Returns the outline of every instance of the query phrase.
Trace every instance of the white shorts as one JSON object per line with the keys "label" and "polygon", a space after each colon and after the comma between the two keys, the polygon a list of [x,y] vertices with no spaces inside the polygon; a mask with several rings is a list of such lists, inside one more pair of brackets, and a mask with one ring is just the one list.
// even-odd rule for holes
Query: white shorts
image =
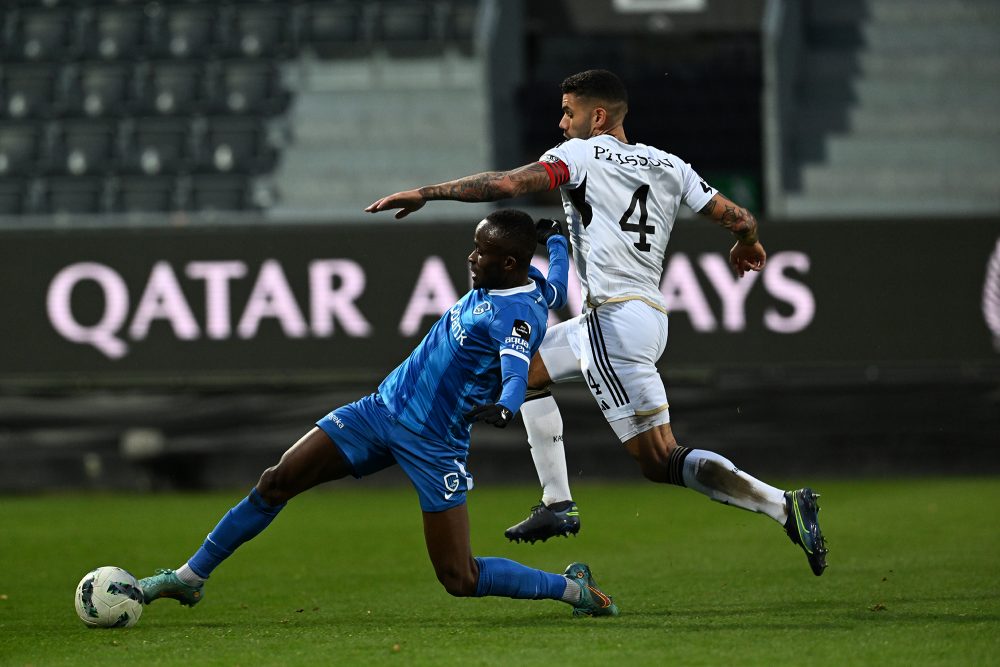
{"label": "white shorts", "polygon": [[551,379],[556,383],[584,379],[605,417],[623,442],[656,425],[669,422],[668,402],[664,386],[655,364],[664,351],[668,335],[668,316],[637,299],[604,304],[570,320],[551,327],[543,338],[539,351]]}

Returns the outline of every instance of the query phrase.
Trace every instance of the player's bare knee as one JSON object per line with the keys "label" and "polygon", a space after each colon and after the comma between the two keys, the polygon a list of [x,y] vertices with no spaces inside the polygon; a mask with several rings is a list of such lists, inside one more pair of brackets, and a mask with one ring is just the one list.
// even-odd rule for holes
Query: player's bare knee
{"label": "player's bare knee", "polygon": [[437,576],[439,581],[450,595],[457,597],[469,597],[474,596],[477,588],[477,576],[470,568],[449,567],[437,569]]}
{"label": "player's bare knee", "polygon": [[670,478],[668,462],[671,454],[678,445],[668,424],[646,431],[627,443],[626,447],[639,464],[642,474],[651,481],[658,483],[668,483]]}
{"label": "player's bare knee", "polygon": [[256,488],[262,499],[270,505],[276,506],[288,501],[292,494],[287,489],[283,488],[280,463],[267,469],[263,472],[257,484]]}
{"label": "player's bare knee", "polygon": [[640,458],[639,463],[641,471],[645,478],[656,483],[667,483],[669,478],[665,459],[659,456],[654,456],[647,458]]}

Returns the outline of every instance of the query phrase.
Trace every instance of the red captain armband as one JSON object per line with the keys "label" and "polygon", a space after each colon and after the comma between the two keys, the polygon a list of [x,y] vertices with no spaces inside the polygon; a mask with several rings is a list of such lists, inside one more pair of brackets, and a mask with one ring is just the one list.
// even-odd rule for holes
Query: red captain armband
{"label": "red captain armband", "polygon": [[552,161],[538,161],[545,169],[550,179],[549,190],[553,190],[569,181],[570,176],[568,166],[563,162],[557,158],[553,158]]}

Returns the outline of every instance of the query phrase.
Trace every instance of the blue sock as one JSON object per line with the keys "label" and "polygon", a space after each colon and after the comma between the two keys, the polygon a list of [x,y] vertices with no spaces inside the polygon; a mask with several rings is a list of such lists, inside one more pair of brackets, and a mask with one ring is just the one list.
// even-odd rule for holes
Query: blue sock
{"label": "blue sock", "polygon": [[519,599],[550,599],[561,600],[567,585],[567,579],[562,575],[550,573],[528,567],[512,560],[494,557],[475,558],[479,568],[479,576],[475,596],[501,596]]}
{"label": "blue sock", "polygon": [[189,560],[188,565],[200,578],[207,579],[213,570],[242,544],[256,536],[268,526],[285,504],[273,506],[266,503],[254,487],[247,497],[227,512],[207,537],[203,544]]}

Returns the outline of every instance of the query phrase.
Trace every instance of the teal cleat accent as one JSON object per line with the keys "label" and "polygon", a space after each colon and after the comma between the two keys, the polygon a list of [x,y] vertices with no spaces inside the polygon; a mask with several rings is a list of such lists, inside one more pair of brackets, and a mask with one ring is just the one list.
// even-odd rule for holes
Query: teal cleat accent
{"label": "teal cleat accent", "polygon": [[194,607],[203,597],[203,584],[196,587],[190,586],[179,579],[174,571],[170,569],[157,569],[155,575],[138,580],[139,585],[143,593],[144,602],[148,605],[155,600],[162,598],[172,598],[178,600],[181,605]]}
{"label": "teal cleat accent", "polygon": [[619,611],[611,597],[600,590],[592,575],[588,565],[581,563],[572,563],[566,569],[564,575],[581,587],[581,600],[573,607],[573,616],[619,616]]}
{"label": "teal cleat accent", "polygon": [[818,517],[819,507],[816,501],[820,496],[811,489],[807,487],[797,490],[785,492],[784,496],[788,512],[788,517],[784,526],[785,530],[792,542],[800,546],[805,553],[814,575],[821,576],[827,566],[826,557],[828,551],[824,537],[818,523]]}

